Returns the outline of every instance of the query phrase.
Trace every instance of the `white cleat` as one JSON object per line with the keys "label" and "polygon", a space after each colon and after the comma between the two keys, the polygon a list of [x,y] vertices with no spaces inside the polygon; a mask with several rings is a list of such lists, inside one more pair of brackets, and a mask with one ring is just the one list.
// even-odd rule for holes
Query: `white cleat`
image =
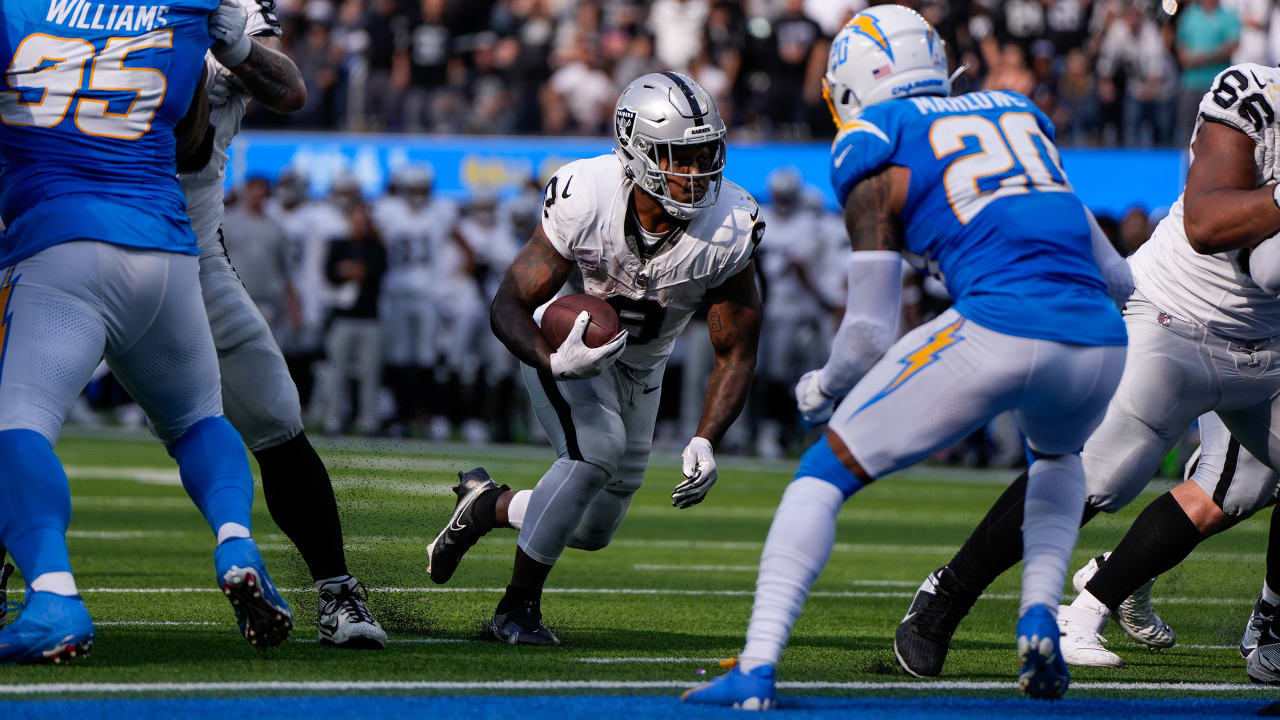
{"label": "white cleat", "polygon": [[1105,627],[1107,616],[1098,614],[1087,608],[1078,608],[1071,606],[1061,605],[1057,619],[1061,634],[1060,643],[1060,651],[1067,665],[1089,667],[1121,667],[1124,661],[1116,654],[1102,646],[1107,641],[1100,634],[1100,630]]}
{"label": "white cleat", "polygon": [[[1157,615],[1151,599],[1151,591],[1157,578],[1153,578],[1125,599],[1111,616],[1130,638],[1141,644],[1154,649],[1163,649],[1171,647],[1176,644],[1176,632]],[[1093,558],[1073,576],[1073,586],[1078,593],[1085,592],[1085,586],[1098,570],[1100,565],[1099,557]],[[1110,553],[1099,556],[1104,562]]]}

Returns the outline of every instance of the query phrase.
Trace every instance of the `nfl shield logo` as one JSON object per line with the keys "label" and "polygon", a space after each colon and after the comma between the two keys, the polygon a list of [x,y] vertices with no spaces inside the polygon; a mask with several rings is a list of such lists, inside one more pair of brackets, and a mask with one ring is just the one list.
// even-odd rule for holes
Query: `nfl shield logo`
{"label": "nfl shield logo", "polygon": [[627,145],[631,137],[634,125],[635,113],[624,108],[617,109],[615,118],[616,134],[621,145]]}
{"label": "nfl shield logo", "polygon": [[1157,318],[1159,324],[1166,327],[1171,324],[1172,317],[1168,313],[1160,312]]}

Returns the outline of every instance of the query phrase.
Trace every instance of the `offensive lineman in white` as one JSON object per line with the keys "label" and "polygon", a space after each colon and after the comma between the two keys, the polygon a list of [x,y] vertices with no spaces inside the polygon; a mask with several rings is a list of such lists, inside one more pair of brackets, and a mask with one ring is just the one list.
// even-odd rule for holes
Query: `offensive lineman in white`
{"label": "offensive lineman in white", "polygon": [[[547,576],[565,546],[595,551],[609,545],[641,483],[651,446],[664,367],[675,341],[701,302],[709,302],[708,327],[716,356],[697,433],[683,452],[683,476],[672,495],[674,507],[686,508],[702,501],[717,478],[713,448],[744,406],[754,371],[761,314],[753,257],[764,230],[757,204],[748,193],[723,178],[725,126],[710,96],[688,76],[665,71],[641,76],[624,90],[615,107],[615,154],[577,161],[562,167],[546,186],[542,223],[508,269],[492,305],[491,322],[496,335],[523,364],[522,371],[536,414],[560,456],[532,491],[513,492],[494,483],[482,469],[460,475],[454,515],[429,547],[429,570],[435,583],[447,582],[467,549],[494,526],[520,530],[512,578],[489,626],[495,639],[512,644],[559,644],[541,621],[540,596]],[[535,311],[554,297],[575,269],[581,273],[586,292],[611,302],[626,331],[597,349],[582,343],[589,313],[582,313],[562,346],[552,349],[535,321]]]}
{"label": "offensive lineman in white", "polygon": [[222,0],[222,6],[240,9],[238,13],[216,14],[210,32],[230,48],[220,62],[207,54],[213,150],[207,166],[179,177],[187,199],[187,212],[200,245],[200,286],[218,354],[225,414],[259,462],[267,505],[274,521],[297,546],[319,590],[319,636],[322,643],[345,647],[385,647],[386,635],[365,605],[362,585],[347,572],[337,505],[326,469],[304,434],[298,393],[270,329],[239,280],[222,244],[223,186],[228,148],[252,99],[277,112],[293,112],[305,105],[306,89],[296,65],[279,48],[280,29],[274,11],[274,0]]}
{"label": "offensive lineman in white", "polygon": [[[1280,468],[1280,344],[1280,238],[1280,134],[1275,109],[1280,100],[1280,69],[1244,63],[1221,72],[1200,103],[1184,192],[1147,242],[1130,259],[1136,289],[1123,311],[1130,338],[1128,365],[1102,423],[1086,443],[1082,454],[1088,490],[1082,523],[1102,512],[1114,512],[1131,502],[1150,481],[1163,458],[1197,416],[1212,410],[1239,445],[1271,468]],[[1274,481],[1269,473],[1196,472],[1196,478],[1161,496],[1143,511],[1116,551],[1099,568],[1096,559],[1076,576],[1082,595],[1059,611],[1063,655],[1069,664],[1115,666],[1121,659],[1101,646],[1099,634],[1112,614],[1132,637],[1157,648],[1174,644],[1173,632],[1145,604],[1120,605],[1145,583],[1178,563],[1205,537],[1221,529],[1231,516],[1246,516],[1271,499]],[[899,660],[912,675],[939,675],[952,634],[977,597],[999,574],[1017,562],[1025,482],[1020,478],[996,503],[956,555],[923,583],[896,634]],[[1207,435],[1200,462],[1203,469],[1231,467],[1228,437],[1215,431],[1216,441]]]}

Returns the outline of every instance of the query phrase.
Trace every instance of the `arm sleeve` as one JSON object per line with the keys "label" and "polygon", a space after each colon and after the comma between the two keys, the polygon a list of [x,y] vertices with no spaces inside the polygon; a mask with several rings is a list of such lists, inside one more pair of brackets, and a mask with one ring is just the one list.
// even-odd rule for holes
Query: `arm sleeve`
{"label": "arm sleeve", "polygon": [[896,251],[853,251],[848,262],[848,290],[845,314],[834,340],[829,358],[822,370],[820,389],[829,396],[839,396],[851,389],[880,359],[896,339],[901,312],[902,260]]}
{"label": "arm sleeve", "polygon": [[1128,262],[1119,254],[1101,228],[1092,212],[1086,207],[1085,212],[1091,231],[1091,244],[1095,260],[1102,276],[1107,285],[1110,297],[1119,306],[1123,306],[1134,290],[1134,282]]}
{"label": "arm sleeve", "polygon": [[1280,233],[1262,242],[1250,252],[1248,265],[1251,278],[1263,291],[1273,295],[1280,295]]}

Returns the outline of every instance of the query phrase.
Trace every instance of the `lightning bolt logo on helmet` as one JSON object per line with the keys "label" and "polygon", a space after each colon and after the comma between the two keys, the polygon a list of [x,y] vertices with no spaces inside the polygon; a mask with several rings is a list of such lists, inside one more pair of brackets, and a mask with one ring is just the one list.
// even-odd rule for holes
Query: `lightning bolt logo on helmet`
{"label": "lightning bolt logo on helmet", "polygon": [[893,50],[879,23],[878,19],[873,15],[865,13],[859,13],[850,20],[847,26],[853,28],[855,32],[868,38],[878,47],[887,54],[891,61],[895,59]]}

